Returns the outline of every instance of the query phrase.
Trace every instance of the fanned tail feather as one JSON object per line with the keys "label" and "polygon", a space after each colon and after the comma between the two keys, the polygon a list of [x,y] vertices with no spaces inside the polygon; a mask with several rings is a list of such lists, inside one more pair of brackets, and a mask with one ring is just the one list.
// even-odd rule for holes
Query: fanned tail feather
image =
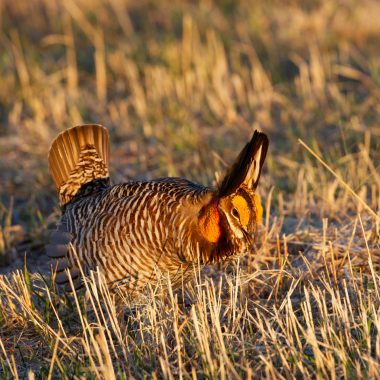
{"label": "fanned tail feather", "polygon": [[71,201],[81,188],[82,186],[95,180],[103,179],[108,180],[109,176],[109,136],[107,130],[100,125],[92,124],[73,127],[63,132],[54,140],[50,149],[48,159],[50,172],[58,192],[61,204],[63,205]]}

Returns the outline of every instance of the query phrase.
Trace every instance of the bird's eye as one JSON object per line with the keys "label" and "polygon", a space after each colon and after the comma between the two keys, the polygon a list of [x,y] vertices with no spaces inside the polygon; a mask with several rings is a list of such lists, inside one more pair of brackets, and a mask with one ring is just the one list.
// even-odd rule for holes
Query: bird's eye
{"label": "bird's eye", "polygon": [[237,208],[234,207],[232,210],[232,214],[234,217],[239,219],[239,213],[237,209]]}

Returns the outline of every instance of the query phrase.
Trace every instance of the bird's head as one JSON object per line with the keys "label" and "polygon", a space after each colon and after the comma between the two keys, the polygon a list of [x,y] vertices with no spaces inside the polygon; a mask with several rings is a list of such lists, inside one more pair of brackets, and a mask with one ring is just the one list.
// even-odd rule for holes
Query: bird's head
{"label": "bird's head", "polygon": [[198,219],[198,226],[201,234],[213,247],[207,254],[211,256],[203,259],[208,262],[229,257],[229,256],[242,254],[248,250],[252,245],[256,228],[261,221],[263,211],[259,197],[256,192],[262,168],[266,155],[269,142],[267,136],[261,132],[255,131],[250,142],[248,142],[231,167],[216,190],[212,200],[201,209]]}

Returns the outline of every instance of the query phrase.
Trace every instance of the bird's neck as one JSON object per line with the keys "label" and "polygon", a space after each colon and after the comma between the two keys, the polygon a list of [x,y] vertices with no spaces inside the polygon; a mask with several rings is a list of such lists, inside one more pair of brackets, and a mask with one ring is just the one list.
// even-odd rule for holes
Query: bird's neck
{"label": "bird's neck", "polygon": [[221,222],[221,217],[220,212],[218,206],[218,201],[215,197],[212,201],[201,208],[198,218],[198,227],[201,235],[207,242],[212,243],[217,243],[220,239],[222,235]]}

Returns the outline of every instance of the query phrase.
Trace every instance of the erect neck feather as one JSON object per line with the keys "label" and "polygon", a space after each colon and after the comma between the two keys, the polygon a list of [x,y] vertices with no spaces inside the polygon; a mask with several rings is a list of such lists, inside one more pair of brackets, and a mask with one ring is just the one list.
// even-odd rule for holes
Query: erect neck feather
{"label": "erect neck feather", "polygon": [[198,221],[198,226],[202,236],[208,241],[212,243],[217,243],[219,240],[222,234],[220,223],[221,215],[220,217],[220,212],[218,208],[218,200],[214,198],[207,205],[202,208]]}

